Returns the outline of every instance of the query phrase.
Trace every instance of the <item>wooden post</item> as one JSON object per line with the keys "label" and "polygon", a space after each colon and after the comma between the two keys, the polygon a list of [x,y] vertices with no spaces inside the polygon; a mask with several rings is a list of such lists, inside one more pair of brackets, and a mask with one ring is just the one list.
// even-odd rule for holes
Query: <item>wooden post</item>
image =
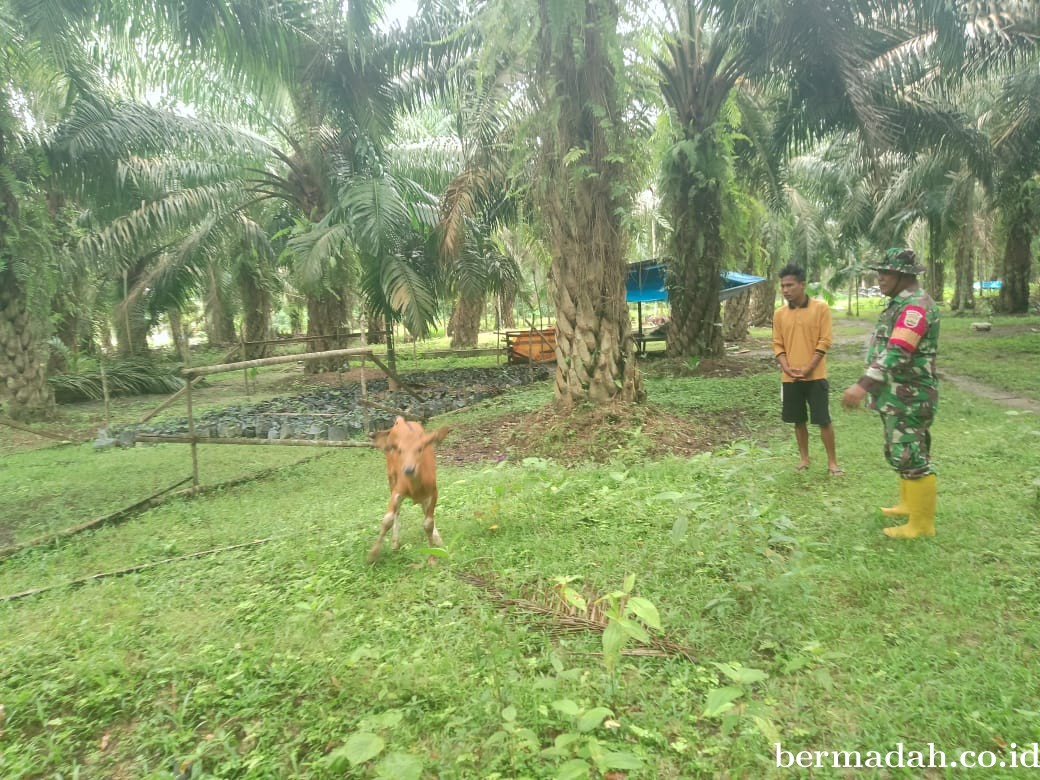
{"label": "wooden post", "polygon": [[104,407],[104,419],[106,430],[110,425],[110,413],[109,398],[103,352],[99,348],[98,356],[98,360],[102,386]]}
{"label": "wooden post", "polygon": [[247,368],[297,362],[315,358],[328,358],[346,355],[359,355],[364,354],[371,357],[370,349],[365,348],[356,348],[352,349],[344,349],[288,355],[283,355],[244,361],[191,368],[188,364],[182,369],[181,373],[186,376],[204,376],[219,373],[235,371],[241,368]]}
{"label": "wooden post", "polygon": [[[369,410],[367,404],[367,388],[365,368],[366,359],[362,354],[360,365],[360,395],[362,403],[363,413],[363,427],[366,435],[372,431]],[[362,315],[360,328],[361,334],[361,343],[362,347],[367,347],[367,323]]]}
{"label": "wooden post", "polygon": [[[192,479],[192,489],[197,490],[199,486],[197,444],[193,413],[192,384],[190,378],[186,385],[186,401],[188,424],[188,432],[191,439]],[[190,365],[190,356],[185,356],[185,371],[189,369]]]}
{"label": "wooden post", "polygon": [[[239,345],[243,359],[249,359],[245,349],[244,332],[244,321],[240,333],[240,341]],[[245,388],[245,393],[247,397],[251,395],[248,371],[248,368],[243,368],[243,376]]]}

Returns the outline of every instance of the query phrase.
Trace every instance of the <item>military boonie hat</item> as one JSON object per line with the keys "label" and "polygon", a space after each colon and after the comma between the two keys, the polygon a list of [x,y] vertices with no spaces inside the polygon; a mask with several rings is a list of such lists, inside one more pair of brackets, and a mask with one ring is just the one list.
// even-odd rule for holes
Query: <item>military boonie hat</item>
{"label": "military boonie hat", "polygon": [[884,259],[871,266],[872,271],[894,271],[907,274],[920,274],[925,270],[924,266],[917,263],[916,254],[911,248],[891,248],[886,251]]}

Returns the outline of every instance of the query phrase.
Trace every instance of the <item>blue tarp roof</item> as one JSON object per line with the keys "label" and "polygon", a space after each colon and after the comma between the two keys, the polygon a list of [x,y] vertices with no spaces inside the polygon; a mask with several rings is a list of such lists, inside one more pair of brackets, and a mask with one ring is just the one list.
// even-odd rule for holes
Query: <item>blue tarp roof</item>
{"label": "blue tarp roof", "polygon": [[[630,263],[626,284],[626,300],[631,303],[646,303],[668,300],[664,279],[666,264],[655,260]],[[722,272],[723,287],[720,294],[720,300],[724,300],[757,284],[763,282],[766,278],[735,272]]]}

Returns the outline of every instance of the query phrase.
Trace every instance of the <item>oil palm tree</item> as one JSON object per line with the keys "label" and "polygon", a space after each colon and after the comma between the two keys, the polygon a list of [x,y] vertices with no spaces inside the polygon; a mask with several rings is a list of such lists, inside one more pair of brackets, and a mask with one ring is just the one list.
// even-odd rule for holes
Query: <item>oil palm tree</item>
{"label": "oil palm tree", "polygon": [[624,109],[623,60],[618,30],[619,6],[612,0],[593,0],[575,5],[538,0],[535,6],[538,65],[531,91],[538,118],[538,163],[535,199],[546,226],[552,253],[553,294],[556,317],[557,364],[555,395],[565,407],[584,402],[603,404],[613,399],[640,401],[646,396],[628,336],[630,325],[625,295],[626,243],[621,221],[631,208],[635,177],[629,162],[639,158],[635,148],[641,131]]}
{"label": "oil palm tree", "polygon": [[718,331],[718,278],[724,250],[721,233],[722,199],[730,173],[732,124],[723,111],[729,96],[741,87],[767,85],[781,98],[779,130],[787,148],[802,149],[827,132],[841,128],[859,131],[869,153],[903,148],[913,141],[943,138],[970,146],[974,141],[947,106],[920,100],[908,86],[935,75],[930,52],[944,46],[954,55],[964,53],[964,21],[952,6],[926,3],[893,3],[883,0],[837,3],[815,0],[744,2],[737,0],[678,1],[668,4],[670,31],[658,60],[662,92],[675,131],[675,143],[663,163],[664,196],[671,212],[673,272],[670,294],[674,321],[669,334],[669,350],[676,355],[717,355],[722,347]]}

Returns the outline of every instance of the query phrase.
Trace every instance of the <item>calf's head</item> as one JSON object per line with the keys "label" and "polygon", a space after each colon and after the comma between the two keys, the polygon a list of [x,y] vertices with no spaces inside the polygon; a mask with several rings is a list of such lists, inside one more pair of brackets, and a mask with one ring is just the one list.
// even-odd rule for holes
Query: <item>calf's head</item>
{"label": "calf's head", "polygon": [[434,469],[433,446],[443,441],[451,429],[443,427],[431,432],[425,431],[420,423],[407,421],[399,415],[391,428],[373,433],[371,437],[375,445],[386,453],[388,472],[392,480],[399,476],[411,480],[432,479]]}

